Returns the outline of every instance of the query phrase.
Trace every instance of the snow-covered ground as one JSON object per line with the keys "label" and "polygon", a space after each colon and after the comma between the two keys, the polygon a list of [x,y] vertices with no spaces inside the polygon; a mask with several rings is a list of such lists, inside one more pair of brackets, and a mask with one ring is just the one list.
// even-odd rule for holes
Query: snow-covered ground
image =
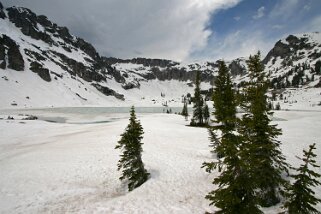
{"label": "snow-covered ground", "polygon": [[[188,123],[182,116],[171,114],[138,114],[145,132],[143,142],[143,160],[147,169],[151,173],[151,177],[145,184],[131,192],[126,192],[126,186],[118,180],[120,174],[117,170],[117,162],[119,158],[120,151],[113,149],[128,123],[128,114],[101,115],[100,119],[109,119],[113,122],[88,124],[52,123],[39,120],[32,121],[12,120],[0,119],[0,213],[128,213],[202,213],[215,210],[204,197],[214,187],[211,182],[216,173],[209,174],[200,168],[202,162],[210,160],[212,156],[208,147],[209,142],[207,130],[202,128],[195,128],[184,126]],[[275,121],[283,130],[283,135],[279,138],[282,142],[282,149],[289,163],[296,167],[300,163],[294,156],[302,156],[302,149],[313,143],[317,143],[317,163],[321,165],[321,112],[291,111],[277,111],[275,115]],[[83,122],[96,121],[97,117],[90,118],[78,115]],[[265,210],[265,213],[277,213],[280,208],[274,207]],[[316,194],[321,198],[321,187],[317,187]],[[321,211],[321,203],[317,208]],[[67,116],[62,113],[61,117]]]}

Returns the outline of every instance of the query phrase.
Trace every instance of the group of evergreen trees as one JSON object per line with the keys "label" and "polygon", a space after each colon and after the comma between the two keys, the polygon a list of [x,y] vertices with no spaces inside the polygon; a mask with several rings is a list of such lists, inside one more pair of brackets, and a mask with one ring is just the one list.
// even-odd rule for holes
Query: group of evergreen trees
{"label": "group of evergreen trees", "polygon": [[[303,169],[299,169],[300,174],[305,173],[305,176],[301,175],[293,176],[300,185],[295,185],[288,187],[288,181],[284,178],[283,174],[288,172],[288,165],[280,149],[280,142],[276,139],[282,132],[274,125],[270,125],[271,121],[270,117],[272,113],[269,109],[266,95],[268,88],[268,84],[260,58],[260,53],[250,57],[247,63],[249,71],[250,80],[245,86],[241,98],[237,98],[229,74],[228,70],[224,62],[220,62],[218,76],[215,80],[215,86],[213,94],[215,123],[218,125],[210,128],[209,129],[211,144],[213,151],[218,155],[218,161],[202,164],[209,173],[214,169],[218,169],[222,173],[212,182],[219,187],[205,197],[210,200],[212,204],[221,209],[216,213],[262,213],[258,206],[267,207],[280,203],[280,195],[287,189],[290,193],[284,195],[289,197],[289,202],[285,204],[289,209],[289,213],[312,213],[312,206],[319,201],[311,196],[312,191],[306,191],[305,185],[320,184],[314,180],[307,181],[311,176],[320,177],[315,173],[311,173],[307,168],[308,163],[299,168],[307,167],[303,173]],[[236,115],[237,100],[240,100],[239,106],[244,109],[245,113],[239,118]],[[306,196],[302,197],[298,197],[299,191],[305,191]],[[311,166],[316,166],[312,159],[310,161]],[[300,199],[306,201],[305,205]],[[294,205],[300,201],[299,206]],[[310,159],[314,156],[310,154]],[[308,210],[308,212],[303,212],[303,210]],[[297,180],[301,177],[301,181]]]}
{"label": "group of evergreen trees", "polygon": [[188,119],[189,114],[188,111],[188,105],[186,101],[185,100],[181,114],[182,115],[184,116],[187,121]]}
{"label": "group of evergreen trees", "polygon": [[[315,144],[311,145],[308,151],[304,151],[303,164],[298,168],[293,168],[298,174],[290,176],[295,180],[292,186],[284,177],[284,173],[288,173],[288,165],[280,149],[280,142],[277,138],[282,132],[275,125],[271,125],[271,119],[272,113],[268,107],[267,96],[268,84],[260,58],[260,53],[250,57],[247,62],[250,80],[244,87],[241,98],[236,96],[228,69],[224,61],[219,62],[219,69],[218,76],[214,81],[215,86],[212,97],[214,108],[213,116],[217,125],[209,128],[211,146],[218,157],[218,161],[202,163],[208,173],[217,168],[222,173],[212,181],[218,188],[208,193],[206,198],[220,210],[216,213],[229,214],[250,214],[262,213],[260,206],[269,207],[280,202],[280,196],[283,195],[287,199],[284,206],[289,214],[298,214],[321,213],[313,207],[321,200],[315,197],[311,188],[321,184],[320,180],[321,175],[308,168],[311,167],[319,167],[314,159],[316,156],[313,152]],[[141,158],[143,129],[136,116],[133,106],[130,113],[129,124],[115,148],[123,150],[118,165],[118,170],[122,170],[121,180],[127,180],[129,192],[141,185],[148,179],[149,175],[145,168]],[[194,97],[194,113],[193,117],[196,125],[203,125],[206,118],[204,108],[200,90],[200,75],[198,71],[196,79],[196,85]],[[241,117],[236,117],[238,105],[246,111]],[[183,115],[188,117],[187,103],[184,103]]]}
{"label": "group of evergreen trees", "polygon": [[200,83],[201,82],[200,77],[200,72],[198,71],[197,70],[195,82],[195,87],[193,101],[194,105],[193,106],[193,117],[192,117],[190,125],[193,126],[204,126],[208,124],[208,122],[210,115],[208,106],[204,100],[201,94]]}

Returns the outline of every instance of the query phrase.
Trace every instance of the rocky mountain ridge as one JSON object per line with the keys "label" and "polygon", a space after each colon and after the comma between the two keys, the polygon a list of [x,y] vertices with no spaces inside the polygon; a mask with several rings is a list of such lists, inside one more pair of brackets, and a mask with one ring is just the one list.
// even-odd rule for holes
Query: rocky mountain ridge
{"label": "rocky mountain ridge", "polygon": [[[154,98],[171,87],[178,92],[168,91],[172,100],[178,101],[183,92],[191,92],[196,71],[200,70],[204,88],[211,88],[211,84],[218,70],[218,61],[186,64],[163,59],[148,59],[144,58],[122,59],[100,56],[91,44],[80,38],[71,35],[66,27],[61,27],[50,21],[47,17],[42,15],[38,16],[29,9],[18,7],[4,8],[0,2],[0,69],[3,70],[0,81],[2,87],[6,92],[2,92],[1,96],[5,97],[6,105],[30,96],[20,97],[19,90],[25,90],[37,97],[54,97],[64,99],[64,104],[77,105],[107,105],[111,102],[119,103],[130,100],[140,101],[145,99],[146,90],[151,90],[150,99],[155,103],[162,103],[165,99],[158,100]],[[278,41],[273,49],[268,53],[263,62],[271,79],[271,87],[280,88],[307,86],[312,87],[320,87],[321,35],[316,33],[301,35],[290,35],[286,39]],[[247,80],[246,58],[238,58],[227,63],[235,84],[241,86],[243,82]],[[31,106],[41,101],[24,100],[26,106]],[[46,90],[29,90],[35,83]],[[54,104],[56,99],[50,102],[49,98],[43,105]],[[60,91],[64,93],[64,97],[59,96]],[[174,89],[181,86],[181,90]],[[43,93],[49,90],[48,95]],[[117,98],[115,102],[113,97]]]}

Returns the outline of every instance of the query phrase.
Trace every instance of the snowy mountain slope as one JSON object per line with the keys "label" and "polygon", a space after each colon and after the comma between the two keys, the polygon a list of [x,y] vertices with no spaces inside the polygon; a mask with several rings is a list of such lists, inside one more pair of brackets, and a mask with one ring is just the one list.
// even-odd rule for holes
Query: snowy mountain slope
{"label": "snowy mountain slope", "polygon": [[[266,66],[266,70],[269,71],[271,78],[281,78],[284,84],[289,84],[286,86],[293,86],[304,85],[309,84],[310,86],[314,86],[320,81],[321,69],[320,71],[321,55],[321,34],[316,32],[317,33],[301,34],[295,35],[291,35],[284,39],[277,42],[275,46],[268,54],[263,61]],[[300,76],[297,81],[292,82],[293,80],[299,73]],[[312,81],[313,74],[315,77]],[[290,83],[285,83],[288,81]],[[280,83],[280,79],[278,82]]]}
{"label": "snowy mountain slope", "polygon": [[277,42],[272,50],[267,55],[263,61],[265,64],[265,70],[269,76],[271,84],[272,92],[276,94],[276,100],[274,103],[279,102],[283,109],[294,109],[309,108],[313,109],[317,108],[320,109],[321,103],[321,34],[317,32],[311,33],[292,35],[288,36],[288,37]]}
{"label": "snowy mountain slope", "polygon": [[[159,79],[164,80],[170,79],[169,76],[176,75],[174,69],[168,73],[163,72],[164,66],[177,64],[168,60],[150,60],[150,66],[157,62],[159,66],[146,67],[140,68],[135,64],[126,63],[110,66],[110,59],[101,57],[91,45],[80,38],[70,35],[67,28],[58,26],[50,21],[44,16],[38,16],[28,9],[13,7],[5,9],[0,5],[0,66],[1,72],[0,87],[1,107],[5,108],[13,106],[24,107],[71,106],[89,105],[100,106],[118,106],[134,104],[141,105],[161,105],[165,99],[160,94],[168,94],[166,101],[178,100],[182,95],[193,90],[187,84],[164,81],[158,82]],[[140,62],[140,59],[130,60],[135,63]],[[194,74],[190,74],[188,79],[193,79]],[[145,91],[147,81],[151,83]],[[148,100],[144,99],[147,91]],[[175,85],[180,88],[177,91]],[[123,71],[123,67],[128,70]],[[156,97],[160,97],[158,102]]]}
{"label": "snowy mountain slope", "polygon": [[[10,105],[29,106],[44,106],[59,105],[66,106],[107,104],[116,100],[113,98],[107,97],[96,89],[100,82],[106,82],[106,78],[103,74],[109,68],[100,69],[96,69],[99,65],[99,56],[91,45],[80,39],[70,35],[66,28],[59,27],[51,22],[44,16],[37,16],[27,9],[13,7],[6,10],[1,10],[2,18],[0,18],[0,53],[1,80],[0,82],[1,90],[0,95],[2,99],[2,108]],[[108,92],[112,95],[118,95],[112,90]]]}
{"label": "snowy mountain slope", "polygon": [[[212,62],[200,62],[189,64],[162,59],[148,59],[144,58],[122,59],[101,57],[92,45],[80,38],[71,35],[66,27],[61,27],[49,20],[44,16],[38,16],[28,9],[15,7],[3,8],[0,2],[0,95],[1,99],[0,108],[17,107],[79,106],[128,106],[134,104],[140,106],[160,106],[166,103],[172,106],[181,106],[181,96],[193,92],[193,83],[197,70],[201,71],[202,89],[209,90],[218,70],[218,61]],[[304,96],[306,92],[312,94],[309,105],[317,106],[321,99],[317,96],[320,91],[321,57],[321,37],[319,33],[308,33],[310,34],[291,35],[277,42],[275,46],[264,59],[265,69],[271,81],[271,88],[274,88],[279,97],[281,93],[289,93],[289,88],[299,91],[298,96]],[[227,62],[234,82],[241,88],[243,82],[248,80],[246,62],[247,58],[243,57]],[[274,102],[280,102],[286,104],[282,99]],[[291,104],[296,105],[295,99]]]}

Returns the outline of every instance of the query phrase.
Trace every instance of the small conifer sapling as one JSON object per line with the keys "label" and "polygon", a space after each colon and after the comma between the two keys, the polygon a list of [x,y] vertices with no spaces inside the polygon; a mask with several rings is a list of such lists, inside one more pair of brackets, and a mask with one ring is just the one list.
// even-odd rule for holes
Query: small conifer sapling
{"label": "small conifer sapling", "polygon": [[298,158],[303,161],[299,168],[294,168],[298,174],[290,176],[295,180],[293,184],[287,190],[287,195],[288,200],[285,204],[285,206],[288,210],[288,214],[298,214],[296,213],[305,214],[320,214],[321,212],[314,208],[315,205],[321,202],[321,200],[315,197],[315,193],[311,187],[315,187],[321,185],[320,180],[321,175],[310,168],[317,168],[321,167],[317,165],[315,160],[316,154],[312,151],[316,149],[315,144],[309,146],[309,151],[303,150],[303,158]]}
{"label": "small conifer sapling", "polygon": [[143,143],[141,141],[143,137],[143,129],[139,121],[136,117],[134,106],[131,109],[129,123],[125,131],[121,136],[121,138],[115,148],[116,149],[121,149],[122,151],[121,157],[118,163],[118,171],[122,170],[122,174],[119,180],[128,180],[128,190],[131,191],[136,188],[143,184],[149,178],[149,174],[144,167],[142,160],[141,154],[143,150],[142,147]]}

